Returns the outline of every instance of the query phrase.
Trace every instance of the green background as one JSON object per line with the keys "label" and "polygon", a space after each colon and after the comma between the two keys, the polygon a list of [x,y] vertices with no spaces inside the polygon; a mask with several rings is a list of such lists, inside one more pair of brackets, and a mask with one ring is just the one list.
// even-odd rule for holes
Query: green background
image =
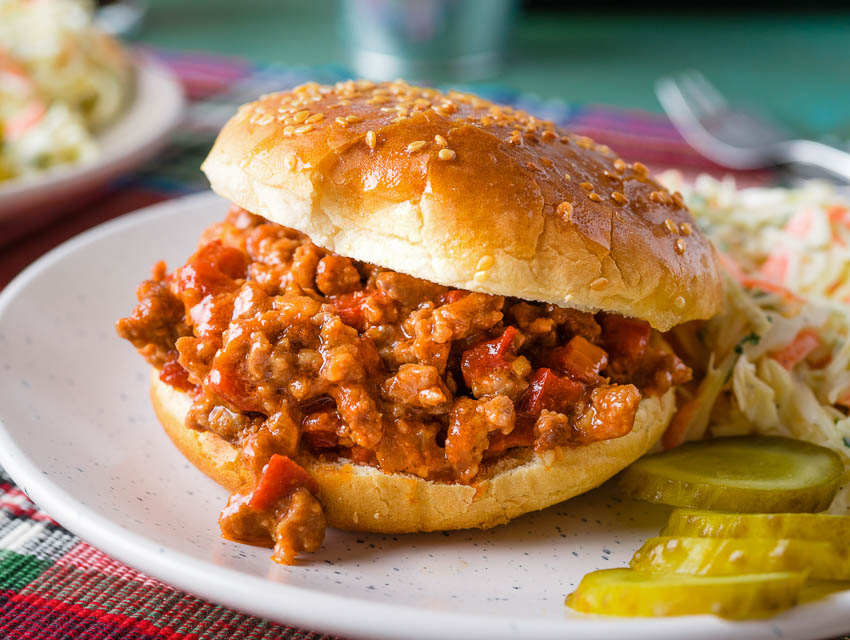
{"label": "green background", "polygon": [[[485,81],[576,103],[603,103],[659,111],[652,84],[660,76],[696,68],[702,71],[726,93],[742,102],[754,104],[807,135],[834,134],[850,140],[850,13],[659,13],[592,12],[520,14],[515,20],[507,61],[501,73]],[[137,38],[146,43],[174,49],[204,51],[239,56],[258,62],[274,62],[289,65],[347,64],[336,16],[336,3],[330,0],[153,0],[147,23]]]}

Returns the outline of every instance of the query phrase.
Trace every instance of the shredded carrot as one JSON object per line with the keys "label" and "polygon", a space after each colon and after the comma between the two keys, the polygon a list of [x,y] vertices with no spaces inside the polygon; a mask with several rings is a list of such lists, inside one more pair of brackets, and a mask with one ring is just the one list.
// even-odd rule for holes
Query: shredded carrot
{"label": "shredded carrot", "polygon": [[763,278],[769,281],[780,283],[785,281],[789,269],[790,257],[786,252],[772,252],[761,266],[759,270],[759,275]]}
{"label": "shredded carrot", "polygon": [[695,416],[698,405],[697,397],[695,396],[678,408],[669,425],[662,436],[661,444],[664,449],[670,449],[683,443],[687,434],[688,427],[692,422]]}
{"label": "shredded carrot", "polygon": [[804,359],[820,345],[820,339],[816,332],[809,328],[801,330],[790,344],[783,348],[770,354],[780,365],[789,370]]}
{"label": "shredded carrot", "polygon": [[804,302],[805,299],[797,295],[786,288],[774,282],[760,278],[742,275],[739,280],[744,287],[752,289],[759,289],[768,292],[777,294],[783,297],[786,301],[797,302]]}

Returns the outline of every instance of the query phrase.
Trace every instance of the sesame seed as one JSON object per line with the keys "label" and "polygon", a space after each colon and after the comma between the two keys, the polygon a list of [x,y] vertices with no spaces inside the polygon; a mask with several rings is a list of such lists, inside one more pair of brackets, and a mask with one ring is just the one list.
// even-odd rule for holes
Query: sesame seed
{"label": "sesame seed", "polygon": [[269,124],[276,119],[274,118],[276,117],[269,115],[264,115],[256,121],[256,125],[264,126]]}
{"label": "sesame seed", "polygon": [[453,150],[447,148],[443,148],[438,153],[438,159],[445,161],[453,160],[456,156],[456,152]]}
{"label": "sesame seed", "polygon": [[567,303],[571,301],[573,297],[573,294],[568,293],[564,295],[563,300],[564,303]]}
{"label": "sesame seed", "polygon": [[535,171],[539,171],[539,167],[534,163],[530,161],[528,163],[527,161],[527,166],[530,170]]}
{"label": "sesame seed", "polygon": [[594,141],[590,138],[585,136],[581,136],[576,139],[576,144],[580,147],[586,149],[591,149],[594,145]]}
{"label": "sesame seed", "polygon": [[301,110],[293,115],[293,122],[297,124],[303,123],[310,115],[310,110]]}
{"label": "sesame seed", "polygon": [[370,149],[375,149],[377,142],[377,138],[376,134],[372,129],[366,133],[365,140]]}
{"label": "sesame seed", "polygon": [[692,228],[690,224],[686,222],[684,222],[679,224],[679,229],[682,235],[689,236],[692,232]]}
{"label": "sesame seed", "polygon": [[672,200],[675,206],[680,209],[685,208],[684,201],[682,195],[678,191],[673,193]]}
{"label": "sesame seed", "polygon": [[283,131],[284,135],[289,136],[295,135],[294,134],[295,128],[293,125],[289,125],[284,127]]}
{"label": "sesame seed", "polygon": [[587,191],[592,191],[594,187],[593,187],[592,183],[586,181],[584,182],[579,183],[579,186],[583,189]]}
{"label": "sesame seed", "polygon": [[484,281],[487,277],[488,273],[487,271],[477,271],[474,275],[474,280],[479,283]]}
{"label": "sesame seed", "polygon": [[479,123],[483,126],[489,126],[492,124],[490,118],[486,117],[487,116],[482,116],[479,121]]}
{"label": "sesame seed", "polygon": [[495,261],[493,255],[483,255],[479,260],[476,267],[476,271],[485,271],[490,269],[493,265]]}
{"label": "sesame seed", "polygon": [[446,138],[439,134],[437,134],[434,139],[437,145],[441,147],[446,147],[448,143],[447,142]]}
{"label": "sesame seed", "polygon": [[604,277],[600,277],[589,284],[590,288],[596,290],[600,290],[604,288],[608,285],[608,279]]}
{"label": "sesame seed", "polygon": [[626,163],[620,158],[618,158],[614,160],[613,165],[614,169],[619,172],[623,172],[626,168]]}
{"label": "sesame seed", "polygon": [[628,200],[625,195],[617,191],[613,191],[610,197],[613,201],[619,205],[624,205],[628,203]]}
{"label": "sesame seed", "polygon": [[668,197],[668,193],[661,191],[654,191],[650,193],[649,198],[651,201],[662,204],[666,202]]}
{"label": "sesame seed", "polygon": [[572,213],[573,209],[573,205],[567,201],[562,201],[557,207],[557,213],[566,219],[569,219]]}
{"label": "sesame seed", "polygon": [[676,252],[679,254],[684,254],[686,247],[685,241],[681,238],[677,238],[674,244]]}
{"label": "sesame seed", "polygon": [[337,124],[345,129],[348,125],[347,121],[342,117],[336,117],[335,120],[336,124]]}
{"label": "sesame seed", "polygon": [[357,123],[363,121],[361,120],[363,119],[356,115],[351,115],[345,116],[345,120],[349,123]]}
{"label": "sesame seed", "polygon": [[676,234],[678,232],[678,228],[674,222],[671,219],[667,218],[664,222],[665,227],[670,231],[670,233]]}
{"label": "sesame seed", "polygon": [[570,141],[568,136],[561,136],[560,138],[560,142],[564,144],[566,144]]}
{"label": "sesame seed", "polygon": [[611,150],[609,146],[602,144],[604,145],[597,145],[595,149],[596,149],[596,151],[603,154],[607,154],[611,152]]}
{"label": "sesame seed", "polygon": [[548,158],[543,156],[540,160],[540,161],[543,166],[547,168],[551,168],[553,166],[553,162]]}
{"label": "sesame seed", "polygon": [[588,194],[588,198],[593,201],[596,202],[600,202],[602,199],[600,195],[594,192],[592,192]]}
{"label": "sesame seed", "polygon": [[563,177],[564,177],[565,181],[572,181],[572,178],[570,174],[569,173],[565,173]]}
{"label": "sesame seed", "polygon": [[422,149],[427,143],[423,140],[418,140],[413,142],[412,142],[407,145],[406,150],[409,153],[413,153]]}
{"label": "sesame seed", "polygon": [[635,162],[632,166],[635,173],[641,176],[647,176],[649,172],[648,168],[644,164],[639,162]]}
{"label": "sesame seed", "polygon": [[311,124],[306,124],[304,125],[299,127],[295,129],[295,134],[300,134],[309,132],[313,130],[313,125]]}
{"label": "sesame seed", "polygon": [[673,302],[674,307],[678,310],[683,310],[686,305],[686,301],[684,297],[680,295],[675,298]]}
{"label": "sesame seed", "polygon": [[306,123],[314,124],[315,123],[322,121],[324,118],[324,114],[322,113],[317,113],[307,118]]}
{"label": "sesame seed", "polygon": [[286,157],[284,162],[287,169],[291,170],[295,169],[297,163],[296,158],[293,154]]}
{"label": "sesame seed", "polygon": [[552,130],[545,130],[542,134],[542,139],[547,142],[550,142],[554,140],[558,137],[556,133]]}

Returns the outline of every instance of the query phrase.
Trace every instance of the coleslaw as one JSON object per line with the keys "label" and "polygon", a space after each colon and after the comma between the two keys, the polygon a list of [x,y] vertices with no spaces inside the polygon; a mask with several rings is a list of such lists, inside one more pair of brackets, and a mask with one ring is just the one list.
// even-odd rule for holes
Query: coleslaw
{"label": "coleslaw", "polygon": [[97,154],[96,132],[114,120],[126,104],[132,84],[132,68],[128,57],[114,40],[92,27],[92,5],[81,0],[0,0],[0,181],[33,173],[55,165],[88,160]]}
{"label": "coleslaw", "polygon": [[718,248],[727,273],[725,310],[708,322],[687,324],[674,330],[671,337],[696,369],[698,384],[681,392],[680,408],[662,442],[669,447],[686,440],[753,433],[784,435],[813,442],[837,450],[845,460],[845,484],[830,509],[832,513],[850,513],[850,305],[850,204],[825,183],[811,182],[799,189],[761,188],[737,189],[733,180],[701,176],[692,184],[686,184],[678,173],[668,172],[660,177],[669,188],[681,191],[697,221]]}

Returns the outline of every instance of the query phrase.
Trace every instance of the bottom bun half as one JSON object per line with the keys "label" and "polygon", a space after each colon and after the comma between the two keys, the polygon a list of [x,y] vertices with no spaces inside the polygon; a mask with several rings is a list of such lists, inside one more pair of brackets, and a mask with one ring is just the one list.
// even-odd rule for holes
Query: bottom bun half
{"label": "bottom bun half", "polygon": [[[626,436],[576,447],[564,447],[538,454],[529,448],[515,449],[492,463],[485,464],[472,485],[429,481],[407,473],[387,473],[375,467],[342,461],[325,462],[304,454],[298,461],[320,485],[320,497],[329,525],[342,529],[386,533],[400,533],[472,528],[489,528],[531,511],[542,509],[595,488],[648,451],[664,432],[675,410],[674,389],[662,396],[644,398],[640,403],[632,431]],[[187,428],[184,419],[192,402],[189,395],[161,382],[155,370],[151,383],[151,395],[156,414],[172,441],[188,460],[219,484],[234,492],[250,479],[240,463],[240,450],[216,435]]]}

